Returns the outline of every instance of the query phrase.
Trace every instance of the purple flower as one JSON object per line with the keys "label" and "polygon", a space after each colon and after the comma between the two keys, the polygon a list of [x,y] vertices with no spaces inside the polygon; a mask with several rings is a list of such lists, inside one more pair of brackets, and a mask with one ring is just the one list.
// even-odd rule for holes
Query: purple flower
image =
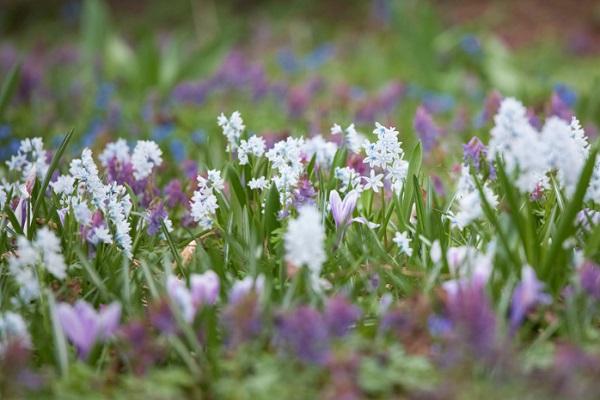
{"label": "purple flower", "polygon": [[455,292],[449,294],[446,303],[447,317],[449,322],[454,329],[453,333],[456,340],[460,340],[473,355],[479,358],[486,358],[492,355],[497,346],[496,318],[485,289],[485,285],[479,280],[474,280],[460,284]]}
{"label": "purple flower", "polygon": [[118,327],[121,314],[121,305],[116,302],[102,308],[98,312],[88,303],[80,299],[72,306],[66,303],[59,303],[56,309],[57,313],[57,317],[66,335],[69,339],[76,347],[80,358],[85,359],[96,342],[106,340],[115,332]]}
{"label": "purple flower", "polygon": [[164,299],[152,305],[149,316],[150,321],[154,327],[164,334],[169,335],[175,334],[178,330],[177,322],[168,301]]}
{"label": "purple flower", "polygon": [[167,206],[170,208],[174,208],[178,205],[187,205],[188,201],[188,197],[183,191],[181,182],[177,179],[173,179],[164,187],[163,191],[164,195],[165,193]]}
{"label": "purple flower", "polygon": [[525,266],[522,271],[522,279],[515,289],[512,299],[510,314],[510,326],[513,331],[521,324],[526,314],[539,304],[546,304],[550,303],[551,299],[549,295],[543,292],[544,286],[538,279],[533,269],[529,266]]}
{"label": "purple flower", "polygon": [[548,105],[548,116],[555,116],[569,123],[573,117],[573,113],[568,104],[555,92],[551,96],[549,107]]}
{"label": "purple flower", "polygon": [[351,218],[359,196],[357,191],[351,191],[341,200],[339,193],[335,190],[330,191],[330,204],[331,212],[337,228],[342,228],[348,224]]}
{"label": "purple flower", "polygon": [[477,136],[473,136],[467,144],[463,145],[464,159],[464,163],[468,164],[470,161],[478,172],[480,167],[481,160],[487,158],[487,149],[486,147]]}
{"label": "purple flower", "polygon": [[441,134],[441,130],[435,122],[430,114],[425,107],[419,106],[416,112],[413,122],[413,126],[416,132],[418,133],[421,140],[426,151],[430,151],[435,146],[437,139]]}
{"label": "purple flower", "polygon": [[329,354],[329,334],[327,326],[323,319],[322,315],[316,310],[307,306],[301,306],[296,309],[288,312],[278,317],[275,323],[277,331],[276,343],[279,347],[288,351],[296,355],[302,361],[311,363],[322,364],[327,361]]}
{"label": "purple flower", "polygon": [[197,307],[204,305],[212,305],[216,303],[219,294],[220,282],[218,275],[213,270],[209,270],[202,274],[192,274],[190,277],[190,286],[192,302]]}
{"label": "purple flower", "polygon": [[504,97],[498,91],[494,90],[488,94],[484,102],[484,106],[482,111],[477,117],[475,121],[475,127],[480,128],[487,123],[492,120],[493,117],[497,112]]}
{"label": "purple flower", "polygon": [[301,178],[298,185],[293,194],[293,204],[295,208],[299,209],[301,206],[306,205],[314,204],[314,199],[316,195],[316,192],[312,184],[308,178]]}
{"label": "purple flower", "polygon": [[161,231],[162,223],[164,221],[169,217],[166,211],[162,202],[159,201],[153,205],[148,211],[146,218],[148,224],[147,231],[148,235],[152,236],[156,234]]}
{"label": "purple flower", "polygon": [[226,342],[230,347],[235,347],[256,337],[260,334],[262,326],[262,314],[260,306],[259,296],[256,291],[249,291],[229,303],[224,309],[221,315],[221,322],[225,331]]}
{"label": "purple flower", "polygon": [[579,279],[581,287],[587,294],[595,300],[600,300],[600,266],[590,261],[586,261],[579,269]]}
{"label": "purple flower", "polygon": [[358,321],[361,316],[361,312],[359,308],[350,302],[344,297],[339,295],[330,298],[327,300],[323,314],[323,318],[330,335],[341,337],[348,333],[352,326]]}
{"label": "purple flower", "polygon": [[190,290],[184,281],[172,275],[167,278],[166,287],[169,296],[179,311],[186,322],[192,322],[198,311],[203,306],[208,305],[212,305],[216,302],[219,292],[219,277],[213,271],[209,270],[202,274],[192,274],[190,277]]}

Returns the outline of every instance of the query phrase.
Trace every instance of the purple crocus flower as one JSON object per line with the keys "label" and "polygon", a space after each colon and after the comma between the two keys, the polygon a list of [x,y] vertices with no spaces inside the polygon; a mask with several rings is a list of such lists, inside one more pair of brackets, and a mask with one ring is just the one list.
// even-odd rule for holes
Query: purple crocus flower
{"label": "purple crocus flower", "polygon": [[330,298],[327,300],[323,314],[323,318],[330,334],[331,335],[341,337],[348,333],[351,328],[358,320],[361,316],[361,312],[359,308],[348,301],[345,297],[339,295]]}
{"label": "purple crocus flower", "polygon": [[526,314],[539,304],[548,304],[551,300],[550,296],[543,291],[544,285],[538,279],[533,269],[529,266],[525,266],[522,271],[522,279],[515,289],[512,299],[510,314],[510,322],[511,330],[514,332],[522,322]]}
{"label": "purple crocus flower", "polygon": [[350,221],[356,205],[359,195],[357,191],[351,191],[345,196],[343,200],[341,199],[339,193],[335,190],[330,191],[330,204],[331,212],[337,228],[340,229],[347,225]]}
{"label": "purple crocus flower", "polygon": [[595,300],[600,300],[600,266],[590,261],[585,261],[583,265],[579,269],[579,279],[581,287],[589,296]]}
{"label": "purple crocus flower", "polygon": [[487,155],[487,149],[486,147],[477,136],[473,136],[467,144],[463,145],[464,159],[464,163],[467,164],[471,162],[477,171],[479,171],[481,159],[485,159]]}
{"label": "purple crocus flower", "polygon": [[436,124],[431,115],[424,106],[419,106],[413,120],[413,126],[416,132],[418,133],[421,140],[426,151],[430,151],[435,146],[437,139],[441,134],[441,130],[437,124]]}
{"label": "purple crocus flower", "polygon": [[121,305],[116,302],[102,308],[98,312],[88,303],[82,300],[78,300],[73,306],[66,303],[58,303],[56,310],[58,319],[66,335],[69,339],[76,347],[80,358],[85,359],[96,342],[106,340],[115,332],[118,327],[121,314]]}
{"label": "purple crocus flower", "polygon": [[310,363],[322,364],[327,361],[329,354],[329,332],[321,314],[316,310],[308,306],[301,306],[296,309],[288,312],[278,317],[275,323],[277,331],[276,343],[279,347],[288,351],[296,355],[300,360]]}
{"label": "purple crocus flower", "polygon": [[199,307],[203,305],[212,305],[216,303],[219,294],[220,282],[218,275],[213,270],[209,270],[202,274],[192,274],[190,277],[190,284],[191,298],[194,306]]}

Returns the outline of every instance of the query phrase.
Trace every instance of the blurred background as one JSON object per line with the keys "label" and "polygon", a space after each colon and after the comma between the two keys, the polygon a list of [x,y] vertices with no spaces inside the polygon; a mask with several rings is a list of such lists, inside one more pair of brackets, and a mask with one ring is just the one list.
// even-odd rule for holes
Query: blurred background
{"label": "blurred background", "polygon": [[567,119],[576,112],[590,137],[595,137],[600,120],[600,1],[536,0],[484,1],[480,0],[256,1],[234,1],[44,0],[0,0],[0,74],[4,79],[18,65],[18,82],[8,110],[0,118],[1,159],[14,150],[16,138],[36,134],[55,138],[74,126],[80,146],[100,145],[116,137],[149,137],[170,147],[172,158],[205,157],[208,164],[219,162],[211,154],[199,155],[195,152],[210,138],[217,114],[240,109],[249,126],[265,135],[326,134],[334,121],[344,126],[354,122],[366,130],[376,120],[398,126],[408,142],[415,140],[414,115],[421,106],[439,131],[456,138],[444,146],[459,146],[474,134],[485,137],[500,96],[516,96],[529,105],[532,119],[556,114]]}

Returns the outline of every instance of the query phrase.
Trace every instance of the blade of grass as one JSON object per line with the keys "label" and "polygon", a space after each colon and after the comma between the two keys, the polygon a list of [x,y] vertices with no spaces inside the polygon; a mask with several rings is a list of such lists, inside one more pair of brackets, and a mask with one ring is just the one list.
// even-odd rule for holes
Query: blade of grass
{"label": "blade of grass", "polygon": [[4,112],[10,101],[14,93],[20,79],[20,73],[21,67],[19,63],[16,63],[9,71],[7,75],[2,84],[0,91],[0,120],[3,116]]}
{"label": "blade of grass", "polygon": [[[39,189],[38,194],[35,200],[32,214],[32,221],[35,221],[36,218],[44,197],[47,188],[54,172],[57,168],[58,164],[68,145],[73,135],[74,131],[72,128],[67,135],[63,139],[59,147],[53,157],[47,172],[41,185]],[[31,228],[28,232],[28,235],[32,236],[32,231]]]}

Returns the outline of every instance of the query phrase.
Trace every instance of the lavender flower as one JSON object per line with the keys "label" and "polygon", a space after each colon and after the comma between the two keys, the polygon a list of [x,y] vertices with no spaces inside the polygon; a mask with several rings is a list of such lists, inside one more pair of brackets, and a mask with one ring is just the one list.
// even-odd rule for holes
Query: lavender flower
{"label": "lavender flower", "polygon": [[342,201],[339,194],[335,189],[330,192],[330,207],[333,218],[338,229],[342,228],[348,224],[351,218],[357,202],[359,194],[355,190],[350,191]]}
{"label": "lavender flower", "polygon": [[161,229],[163,222],[170,233],[173,229],[171,220],[170,220],[162,202],[159,201],[149,209],[146,216],[146,220],[148,224],[147,230],[148,234],[152,236],[157,234]]}
{"label": "lavender flower", "polygon": [[454,328],[454,337],[462,343],[471,353],[471,355],[484,359],[493,355],[497,344],[497,334],[496,330],[497,324],[496,318],[485,290],[485,286],[477,280],[461,284],[456,292],[448,296],[446,303],[447,315],[448,319]]}
{"label": "lavender flower", "polygon": [[324,323],[322,315],[316,310],[307,306],[301,306],[296,309],[288,312],[280,316],[275,322],[277,331],[276,344],[281,348],[294,354],[302,361],[311,363],[322,364],[326,361],[329,355],[329,333],[326,323]]}
{"label": "lavender flower", "polygon": [[297,187],[293,193],[293,206],[298,209],[306,205],[315,205],[314,199],[316,196],[316,191],[313,186],[311,182],[307,177],[300,179]]}
{"label": "lavender flower", "polygon": [[262,325],[262,315],[259,294],[254,290],[248,291],[244,293],[240,289],[234,296],[232,291],[229,304],[225,307],[221,315],[221,323],[225,329],[226,337],[226,341],[229,346],[235,347],[247,341],[257,337],[260,334]]}
{"label": "lavender flower", "polygon": [[69,339],[76,347],[80,358],[85,359],[88,355],[94,345],[99,341],[105,341],[111,337],[118,327],[121,314],[121,305],[115,302],[103,308],[98,312],[88,303],[80,299],[72,306],[66,303],[59,303],[56,308],[57,317],[61,325],[63,330]]}
{"label": "lavender flower", "polygon": [[548,116],[555,116],[563,120],[568,123],[570,122],[574,115],[568,104],[567,104],[556,92],[552,94],[548,108],[548,113],[547,111]]}
{"label": "lavender flower", "polygon": [[464,164],[472,163],[476,171],[479,172],[481,160],[485,160],[487,157],[487,148],[481,141],[478,137],[474,136],[469,141],[467,144],[463,145],[464,159]]}
{"label": "lavender flower", "polygon": [[579,280],[581,287],[589,296],[595,300],[600,300],[600,266],[590,261],[585,261],[578,271],[579,275]]}
{"label": "lavender flower", "polygon": [[423,144],[425,151],[430,151],[435,146],[437,139],[441,134],[441,130],[425,107],[421,106],[417,109],[413,122],[413,127],[418,134]]}
{"label": "lavender flower", "polygon": [[169,208],[174,208],[178,205],[187,205],[187,197],[182,188],[181,181],[177,179],[173,179],[164,187],[163,192],[166,197],[166,203]]}
{"label": "lavender flower", "polygon": [[215,303],[217,299],[220,285],[218,275],[210,270],[202,274],[192,274],[190,277],[190,289],[186,286],[185,282],[172,275],[167,278],[166,287],[169,296],[181,314],[185,321],[191,323],[195,317],[200,308],[206,305],[211,305]]}
{"label": "lavender flower", "polygon": [[544,286],[538,279],[533,269],[527,265],[522,269],[522,279],[515,289],[512,299],[510,314],[510,324],[513,331],[521,324],[526,314],[539,304],[546,304],[550,303],[551,299],[549,295],[543,292]]}
{"label": "lavender flower", "polygon": [[340,337],[346,335],[354,324],[356,323],[361,316],[361,312],[359,308],[351,303],[344,297],[339,295],[327,299],[323,313],[323,318],[330,335]]}

